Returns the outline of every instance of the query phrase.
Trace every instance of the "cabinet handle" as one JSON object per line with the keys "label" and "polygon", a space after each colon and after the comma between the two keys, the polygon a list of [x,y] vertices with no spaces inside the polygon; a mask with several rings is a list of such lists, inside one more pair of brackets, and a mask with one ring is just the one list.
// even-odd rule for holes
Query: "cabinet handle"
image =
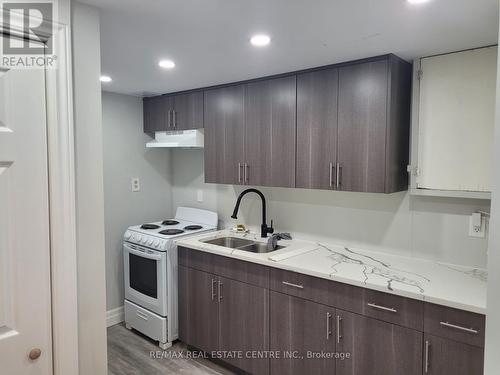
{"label": "cabinet handle", "polygon": [[472,328],[468,328],[452,324],[448,322],[445,322],[441,321],[440,324],[442,326],[463,331],[468,333],[477,334],[479,333],[479,331]]}
{"label": "cabinet handle", "polygon": [[429,355],[430,343],[427,339],[425,342],[425,361],[424,370],[426,374],[427,372],[428,374],[430,365],[429,362]]}
{"label": "cabinet handle", "polygon": [[340,341],[342,337],[341,334],[341,324],[342,318],[338,315],[337,314],[336,323],[336,332],[337,344],[340,344]]}
{"label": "cabinet handle", "polygon": [[241,163],[238,163],[238,183],[241,183],[241,167],[242,167]]}
{"label": "cabinet handle", "polygon": [[248,171],[249,167],[247,163],[244,163],[244,183],[248,183],[249,179],[248,175]]}
{"label": "cabinet handle", "polygon": [[334,168],[333,163],[330,162],[329,165],[329,185],[331,189],[333,186],[333,170]]}
{"label": "cabinet handle", "polygon": [[168,114],[167,124],[168,128],[171,128],[171,109],[169,109]]}
{"label": "cabinet handle", "polygon": [[396,313],[397,313],[397,310],[393,308],[386,307],[378,305],[374,303],[367,303],[368,306],[373,308],[389,312]]}
{"label": "cabinet handle", "polygon": [[177,118],[176,111],[174,110],[172,110],[173,116],[172,114],[173,120],[173,126],[175,130],[177,126]]}
{"label": "cabinet handle", "polygon": [[342,183],[341,182],[341,174],[342,168],[341,164],[337,162],[336,165],[336,189],[339,190]]}
{"label": "cabinet handle", "polygon": [[329,340],[329,338],[332,333],[330,329],[330,321],[331,315],[328,311],[326,314],[326,339]]}
{"label": "cabinet handle", "polygon": [[282,284],[296,288],[302,289],[304,288],[303,285],[291,283],[286,281],[282,281]]}
{"label": "cabinet handle", "polygon": [[222,288],[223,284],[219,279],[218,284],[218,302],[220,303],[223,297],[222,294]]}
{"label": "cabinet handle", "polygon": [[213,279],[211,281],[211,300],[214,301],[216,296],[214,284],[217,282],[215,281],[217,280]]}

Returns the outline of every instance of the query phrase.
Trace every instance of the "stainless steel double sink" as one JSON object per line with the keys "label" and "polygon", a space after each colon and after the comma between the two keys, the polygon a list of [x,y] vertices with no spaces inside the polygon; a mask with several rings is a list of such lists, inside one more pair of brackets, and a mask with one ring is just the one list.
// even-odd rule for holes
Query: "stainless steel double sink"
{"label": "stainless steel double sink", "polygon": [[267,250],[267,244],[250,240],[245,239],[236,237],[220,237],[218,238],[201,241],[202,242],[215,245],[224,247],[234,249],[256,253],[266,253],[278,250],[284,248],[284,246],[278,246],[273,250]]}

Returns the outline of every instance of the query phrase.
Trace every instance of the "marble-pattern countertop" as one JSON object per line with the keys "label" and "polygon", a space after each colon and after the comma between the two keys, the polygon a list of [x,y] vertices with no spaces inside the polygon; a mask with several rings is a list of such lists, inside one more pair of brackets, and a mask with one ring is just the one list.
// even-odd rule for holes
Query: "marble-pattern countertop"
{"label": "marble-pattern countertop", "polygon": [[263,242],[259,236],[253,233],[240,234],[227,230],[178,239],[177,245],[211,253],[323,278],[415,299],[482,314],[486,313],[487,270],[454,265],[378,252],[364,250],[326,243],[300,240],[281,240],[278,244],[286,247],[270,253],[260,254],[208,244],[201,241],[227,236],[240,237]]}

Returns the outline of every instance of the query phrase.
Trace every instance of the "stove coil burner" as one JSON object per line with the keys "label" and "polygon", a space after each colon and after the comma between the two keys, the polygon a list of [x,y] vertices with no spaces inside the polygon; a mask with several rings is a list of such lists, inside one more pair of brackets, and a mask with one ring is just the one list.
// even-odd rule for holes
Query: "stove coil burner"
{"label": "stove coil burner", "polygon": [[160,226],[155,224],[144,224],[140,227],[141,229],[152,230],[160,228]]}
{"label": "stove coil burner", "polygon": [[167,225],[165,226],[172,225],[176,225],[180,223],[178,221],[169,219],[170,220],[164,220],[162,223],[162,225]]}
{"label": "stove coil burner", "polygon": [[185,227],[182,229],[189,230],[198,230],[203,228],[202,226],[198,225],[189,225]]}
{"label": "stove coil burner", "polygon": [[165,229],[167,230],[160,231],[159,234],[166,235],[175,235],[179,234],[184,233],[184,230],[178,229]]}

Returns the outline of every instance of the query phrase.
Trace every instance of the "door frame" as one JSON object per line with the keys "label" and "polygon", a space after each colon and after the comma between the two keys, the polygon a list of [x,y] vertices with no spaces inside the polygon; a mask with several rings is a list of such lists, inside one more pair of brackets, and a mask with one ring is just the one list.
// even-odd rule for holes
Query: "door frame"
{"label": "door frame", "polygon": [[[57,55],[58,69],[45,69],[46,89],[46,120],[47,142],[48,179],[51,292],[53,375],[78,375],[79,370],[78,359],[78,318],[76,222],[74,138],[72,70],[70,29],[68,25],[52,21],[52,33],[47,35],[47,40],[51,38]],[[10,34],[24,37],[22,17],[11,14]],[[6,34],[7,28],[3,21],[3,12],[0,8],[0,33]]]}

